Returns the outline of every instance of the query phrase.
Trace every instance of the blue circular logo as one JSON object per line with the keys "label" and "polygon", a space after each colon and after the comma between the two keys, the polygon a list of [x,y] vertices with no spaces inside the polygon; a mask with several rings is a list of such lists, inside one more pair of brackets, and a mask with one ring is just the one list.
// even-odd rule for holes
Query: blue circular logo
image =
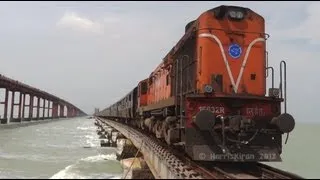
{"label": "blue circular logo", "polygon": [[242,51],[241,47],[237,44],[231,44],[229,47],[229,55],[233,58],[239,58],[241,55]]}

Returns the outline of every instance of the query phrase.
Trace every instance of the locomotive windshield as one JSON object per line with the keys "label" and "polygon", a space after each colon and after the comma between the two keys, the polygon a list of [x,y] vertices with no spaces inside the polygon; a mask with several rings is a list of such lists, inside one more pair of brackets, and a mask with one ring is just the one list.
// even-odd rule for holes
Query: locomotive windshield
{"label": "locomotive windshield", "polygon": [[228,15],[230,19],[238,20],[242,20],[244,17],[244,11],[243,11],[240,9],[231,9],[228,11]]}
{"label": "locomotive windshield", "polygon": [[245,18],[246,12],[247,12],[245,8],[233,6],[221,6],[219,7],[214,9],[215,17],[222,20],[223,19],[227,16],[230,20],[243,20]]}

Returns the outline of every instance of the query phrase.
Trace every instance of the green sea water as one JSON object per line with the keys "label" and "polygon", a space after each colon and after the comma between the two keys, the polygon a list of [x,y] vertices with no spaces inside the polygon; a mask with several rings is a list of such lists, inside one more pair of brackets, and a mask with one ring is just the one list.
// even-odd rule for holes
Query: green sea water
{"label": "green sea water", "polygon": [[289,138],[287,144],[284,144],[286,137],[286,135],[283,136],[283,149],[282,158],[283,162],[275,163],[265,163],[267,164],[296,174],[301,176],[305,178],[320,178],[320,165],[318,164],[320,161],[320,139],[318,135],[320,136],[320,124],[305,124],[297,123],[294,130],[290,133]]}

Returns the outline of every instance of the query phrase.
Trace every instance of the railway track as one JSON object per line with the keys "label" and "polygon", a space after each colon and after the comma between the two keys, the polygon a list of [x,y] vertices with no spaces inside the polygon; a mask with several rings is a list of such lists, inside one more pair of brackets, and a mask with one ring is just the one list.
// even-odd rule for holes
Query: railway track
{"label": "railway track", "polygon": [[179,148],[175,148],[166,144],[166,143],[161,140],[157,138],[151,133],[135,128],[123,124],[121,125],[126,126],[126,129],[131,129],[137,131],[146,135],[152,139],[153,141],[157,143],[169,152],[176,156],[180,160],[187,165],[193,168],[193,170],[197,172],[202,175],[206,179],[305,179],[297,175],[272,167],[265,164],[253,162],[239,162],[235,163],[215,162],[198,162],[192,161],[186,154],[180,153],[183,152]]}
{"label": "railway track", "polygon": [[305,179],[301,177],[292,173],[287,172],[267,165],[260,163],[250,163],[246,162],[232,163],[210,162],[206,163],[201,162],[199,163],[192,161],[188,158],[179,156],[180,160],[186,159],[185,161],[204,177],[206,178],[219,179]]}
{"label": "railway track", "polygon": [[224,176],[229,179],[304,179],[301,177],[284,171],[259,163],[217,163],[214,165],[210,165],[212,166],[205,165],[207,170],[207,171],[214,172],[218,171],[222,174],[227,176]]}

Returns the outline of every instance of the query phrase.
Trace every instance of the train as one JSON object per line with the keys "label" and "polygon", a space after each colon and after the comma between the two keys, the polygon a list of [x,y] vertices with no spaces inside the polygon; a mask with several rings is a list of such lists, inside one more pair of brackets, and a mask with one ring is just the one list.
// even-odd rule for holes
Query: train
{"label": "train", "polygon": [[[95,115],[126,124],[142,131],[152,133],[156,138],[160,139],[168,145],[182,148],[185,154],[195,161],[225,161],[229,162],[240,161],[252,161],[256,162],[271,161],[282,161],[283,135],[287,134],[287,139],[289,134],[295,128],[295,120],[291,114],[287,113],[286,80],[286,63],[283,59],[280,63],[280,87],[274,87],[274,68],[268,65],[268,52],[266,46],[266,42],[270,35],[265,32],[265,20],[261,15],[246,7],[222,5],[203,12],[194,20],[185,25],[183,35],[178,42],[165,56],[156,68],[151,72],[150,76],[142,80],[129,92],[121,99]],[[267,87],[267,81],[271,74],[272,87]]]}

